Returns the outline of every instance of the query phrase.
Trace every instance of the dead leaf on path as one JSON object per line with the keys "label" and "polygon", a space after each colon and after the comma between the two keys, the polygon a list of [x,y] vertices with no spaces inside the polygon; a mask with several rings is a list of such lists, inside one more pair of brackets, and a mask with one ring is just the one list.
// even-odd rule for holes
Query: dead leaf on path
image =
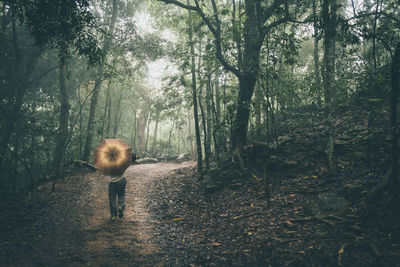
{"label": "dead leaf on path", "polygon": [[250,252],[250,250],[246,249],[244,250],[242,251],[244,252]]}
{"label": "dead leaf on path", "polygon": [[256,181],[260,181],[262,179],[260,178],[259,178],[255,175],[253,173],[253,177]]}
{"label": "dead leaf on path", "polygon": [[285,223],[289,226],[293,226],[294,225],[291,221],[287,220]]}
{"label": "dead leaf on path", "polygon": [[213,242],[215,243],[211,243],[211,245],[216,246],[221,246],[221,243],[217,242]]}
{"label": "dead leaf on path", "polygon": [[220,217],[228,217],[228,214],[219,214]]}
{"label": "dead leaf on path", "polygon": [[171,220],[173,221],[180,221],[185,219],[178,217],[173,219]]}

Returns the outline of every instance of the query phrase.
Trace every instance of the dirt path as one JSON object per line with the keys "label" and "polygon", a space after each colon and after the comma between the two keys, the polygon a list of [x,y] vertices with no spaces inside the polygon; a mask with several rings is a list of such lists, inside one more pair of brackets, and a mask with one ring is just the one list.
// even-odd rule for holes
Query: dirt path
{"label": "dirt path", "polygon": [[184,163],[165,163],[134,165],[127,169],[125,175],[127,180],[126,195],[126,209],[124,218],[111,222],[110,218],[108,198],[108,179],[96,173],[68,177],[57,183],[56,192],[50,193],[51,183],[43,185],[31,195],[26,196],[25,203],[15,203],[16,207],[7,210],[11,211],[0,218],[0,224],[4,226],[1,231],[0,242],[0,266],[159,266],[164,265],[159,253],[158,245],[160,241],[154,229],[158,224],[149,211],[148,206],[150,193],[156,183],[171,174],[175,170],[194,166],[193,161]]}
{"label": "dirt path", "polygon": [[126,210],[123,219],[118,219],[114,222],[110,222],[109,215],[109,207],[107,195],[107,187],[94,176],[90,177],[93,181],[93,187],[90,193],[91,198],[96,200],[92,203],[93,209],[93,213],[86,218],[86,223],[85,231],[87,234],[87,241],[85,245],[84,251],[87,256],[85,260],[94,265],[117,265],[119,266],[136,264],[144,266],[153,266],[162,265],[162,261],[157,258],[158,249],[153,227],[158,225],[158,222],[152,218],[146,205],[148,193],[154,183],[166,176],[170,171],[194,165],[191,163],[175,164],[169,163],[159,163],[155,164],[134,165],[124,173],[128,182],[126,190]]}

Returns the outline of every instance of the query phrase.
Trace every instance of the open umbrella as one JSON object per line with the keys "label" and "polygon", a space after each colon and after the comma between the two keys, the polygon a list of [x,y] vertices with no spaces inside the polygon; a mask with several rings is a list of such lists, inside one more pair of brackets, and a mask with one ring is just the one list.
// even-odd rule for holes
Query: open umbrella
{"label": "open umbrella", "polygon": [[94,150],[94,158],[95,166],[103,172],[103,174],[108,175],[114,176],[118,175],[122,175],[126,169],[130,166],[131,162],[132,150],[129,146],[120,139],[104,139],[100,145]]}

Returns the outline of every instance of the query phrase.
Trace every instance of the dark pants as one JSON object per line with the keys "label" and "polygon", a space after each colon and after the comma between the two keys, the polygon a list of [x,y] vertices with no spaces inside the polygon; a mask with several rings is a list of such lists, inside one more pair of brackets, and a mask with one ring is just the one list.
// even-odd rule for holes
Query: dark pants
{"label": "dark pants", "polygon": [[116,197],[118,194],[118,206],[123,208],[122,209],[126,208],[125,207],[125,191],[126,183],[127,183],[125,178],[122,178],[122,179],[116,182],[110,182],[109,185],[109,189],[108,193],[110,205],[110,210],[111,216],[116,216],[117,214]]}

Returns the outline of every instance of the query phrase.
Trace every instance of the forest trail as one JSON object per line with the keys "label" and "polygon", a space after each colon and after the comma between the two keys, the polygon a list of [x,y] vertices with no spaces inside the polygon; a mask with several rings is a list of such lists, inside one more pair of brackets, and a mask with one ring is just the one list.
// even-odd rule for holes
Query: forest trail
{"label": "forest trail", "polygon": [[34,195],[27,196],[26,202],[37,203],[37,207],[27,203],[24,208],[14,208],[20,210],[19,214],[7,214],[8,220],[15,220],[15,225],[10,225],[10,229],[3,229],[0,241],[0,249],[4,247],[0,254],[0,266],[136,266],[160,266],[163,262],[158,253],[157,240],[154,229],[159,223],[150,213],[147,206],[149,202],[149,191],[154,190],[154,186],[158,181],[171,174],[172,170],[180,170],[184,168],[191,168],[195,165],[193,161],[182,163],[165,163],[133,165],[126,170],[125,175],[127,180],[126,195],[126,208],[123,219],[119,218],[115,221],[110,220],[108,196],[108,177],[100,176],[98,172],[68,177],[56,183],[56,192],[48,194],[52,183],[45,184],[37,189]]}
{"label": "forest trail", "polygon": [[153,227],[159,224],[150,214],[146,205],[152,185],[172,171],[184,167],[192,166],[194,163],[175,164],[173,163],[159,163],[155,164],[132,165],[124,174],[127,180],[126,195],[126,209],[124,214],[124,218],[111,222],[108,215],[109,205],[107,196],[108,188],[103,181],[94,175],[88,177],[94,181],[93,188],[89,193],[91,198],[95,199],[93,205],[93,214],[87,217],[87,221],[85,230],[88,234],[84,250],[87,256],[86,260],[96,266],[105,264],[115,266],[138,264],[142,266],[158,266],[162,265],[162,261],[156,257],[154,257],[158,250]]}

